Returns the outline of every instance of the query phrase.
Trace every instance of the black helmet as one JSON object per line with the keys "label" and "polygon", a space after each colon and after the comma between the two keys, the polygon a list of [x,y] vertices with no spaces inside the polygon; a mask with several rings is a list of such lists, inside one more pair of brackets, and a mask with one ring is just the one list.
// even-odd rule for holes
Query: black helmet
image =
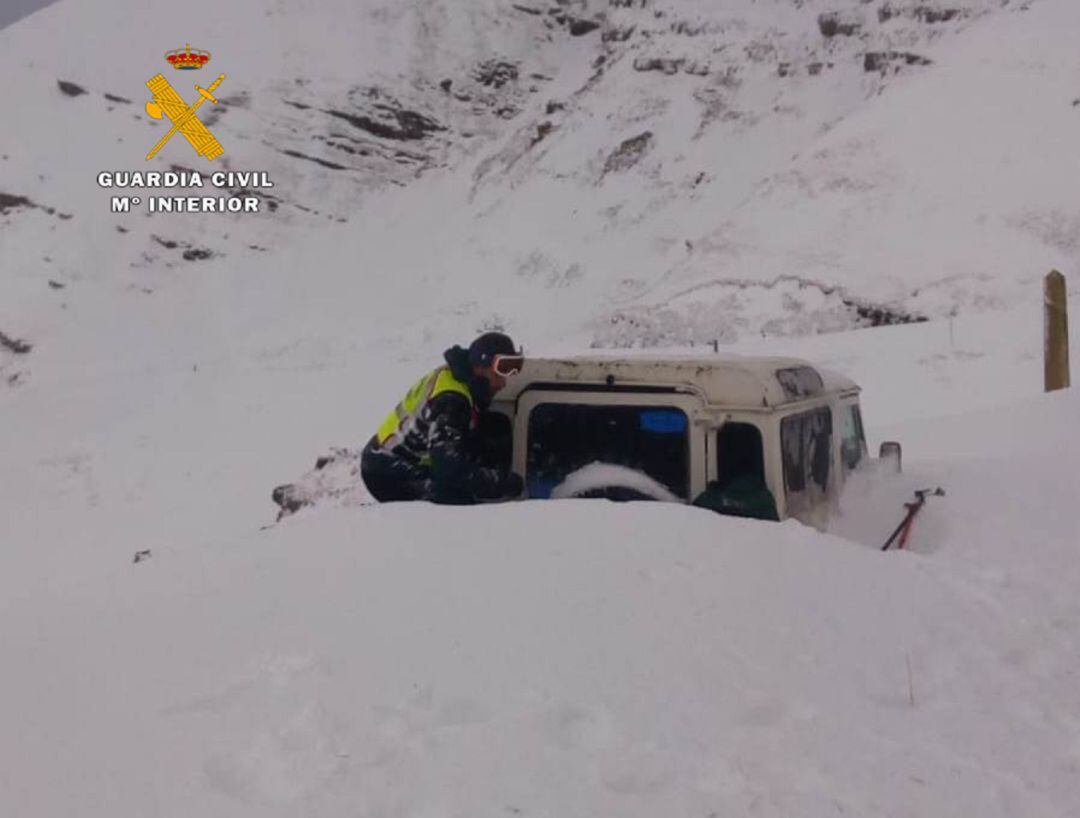
{"label": "black helmet", "polygon": [[515,349],[512,339],[506,334],[499,332],[488,332],[479,336],[471,343],[468,351],[470,365],[475,366],[490,366],[496,355],[515,356],[520,356],[521,352]]}

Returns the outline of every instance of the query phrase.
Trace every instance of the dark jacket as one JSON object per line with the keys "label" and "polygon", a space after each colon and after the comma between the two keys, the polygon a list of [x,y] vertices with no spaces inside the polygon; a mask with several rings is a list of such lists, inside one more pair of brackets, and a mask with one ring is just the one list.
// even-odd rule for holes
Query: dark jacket
{"label": "dark jacket", "polygon": [[400,432],[381,445],[377,435],[365,448],[361,462],[362,477],[373,495],[380,501],[423,499],[446,503],[471,503],[481,500],[497,499],[520,492],[520,481],[507,473],[480,465],[471,453],[470,438],[477,425],[479,414],[489,407],[492,395],[487,381],[473,376],[466,349],[456,346],[445,352],[444,359],[458,387],[465,385],[468,396],[454,388],[432,394],[401,426]]}

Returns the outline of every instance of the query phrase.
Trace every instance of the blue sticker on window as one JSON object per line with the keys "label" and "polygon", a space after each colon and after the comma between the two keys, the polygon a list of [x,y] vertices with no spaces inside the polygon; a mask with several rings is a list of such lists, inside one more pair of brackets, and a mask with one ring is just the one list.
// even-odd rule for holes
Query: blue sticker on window
{"label": "blue sticker on window", "polygon": [[553,490],[558,483],[556,480],[532,479],[528,483],[528,489],[527,494],[530,499],[549,499]]}
{"label": "blue sticker on window", "polygon": [[687,420],[685,414],[678,410],[658,409],[642,411],[639,416],[641,429],[645,431],[661,434],[680,434],[685,432],[687,428]]}

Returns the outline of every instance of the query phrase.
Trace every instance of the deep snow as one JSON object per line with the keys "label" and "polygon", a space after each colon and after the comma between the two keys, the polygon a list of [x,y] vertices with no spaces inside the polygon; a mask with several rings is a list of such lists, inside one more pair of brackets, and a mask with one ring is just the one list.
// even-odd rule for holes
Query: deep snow
{"label": "deep snow", "polygon": [[[451,815],[546,814],[1065,815],[1075,801],[1080,703],[1076,698],[1077,583],[1075,491],[1060,471],[1076,457],[1076,400],[1064,394],[986,413],[911,424],[919,440],[940,446],[941,460],[913,463],[907,483],[943,482],[950,494],[920,517],[911,551],[885,554],[790,523],[768,524],[729,519],[680,505],[552,501],[458,510],[419,505],[314,510],[270,528],[230,534],[223,518],[203,520],[205,540],[180,539],[161,528],[153,541],[133,538],[124,520],[110,521],[115,542],[41,540],[18,551],[19,573],[6,571],[0,634],[5,656],[3,791],[10,814]],[[44,577],[27,570],[50,550],[64,558]],[[132,565],[131,550],[152,545],[152,557]],[[987,438],[1002,441],[1000,450],[987,454]]]}
{"label": "deep snow", "polygon": [[[1080,802],[1080,616],[1074,395],[1041,396],[1040,276],[1052,265],[1072,275],[1077,257],[1075,2],[966,2],[958,19],[931,26],[906,13],[879,22],[881,3],[568,4],[576,15],[608,14],[604,29],[581,37],[496,1],[296,4],[115,2],[106,10],[63,1],[0,32],[5,127],[0,130],[0,189],[73,217],[22,206],[0,212],[0,330],[33,349],[0,354],[0,813],[20,816],[891,815],[1065,816]],[[730,519],[678,505],[565,500],[467,508],[325,504],[274,525],[269,493],[332,446],[355,447],[443,347],[498,324],[539,354],[578,352],[593,345],[720,344],[723,351],[799,355],[857,379],[871,444],[901,439],[907,468],[901,478],[854,480],[829,531]],[[115,218],[93,176],[105,168],[136,168],[157,134],[138,116],[146,79],[172,41],[163,30],[215,51],[231,94],[216,124],[238,169],[269,169],[283,203],[260,220]],[[286,101],[370,114],[373,86],[448,126],[395,162],[392,144],[365,137],[374,154],[346,175],[284,153],[291,149],[341,161],[335,116],[304,113]],[[941,484],[948,491],[921,514],[908,553],[877,552],[913,489]],[[931,316],[928,323],[821,334],[853,324],[844,297]],[[926,53],[935,62],[881,75],[862,70],[865,50]],[[489,90],[471,72],[494,56],[521,62],[521,80]],[[860,36],[823,39],[816,15],[836,7],[861,19]],[[655,140],[631,168],[608,163],[613,148],[648,129]],[[153,236],[213,250],[210,260],[189,263]],[[675,74],[633,69],[635,59],[681,59]],[[89,68],[81,55],[89,38],[113,58]],[[464,103],[438,86],[444,75],[475,99]],[[56,79],[84,84],[87,95],[64,97]],[[603,32],[634,26],[628,40],[601,42]],[[533,146],[536,125],[553,117],[555,129]],[[193,161],[180,145],[161,163]]]}

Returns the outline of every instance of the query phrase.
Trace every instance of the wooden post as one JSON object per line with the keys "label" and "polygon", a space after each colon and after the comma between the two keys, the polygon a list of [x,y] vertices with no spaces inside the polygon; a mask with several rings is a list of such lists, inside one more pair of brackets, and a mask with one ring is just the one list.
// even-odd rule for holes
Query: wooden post
{"label": "wooden post", "polygon": [[1044,343],[1045,391],[1052,391],[1070,387],[1070,380],[1068,353],[1067,294],[1065,278],[1060,272],[1053,270],[1044,278]]}

